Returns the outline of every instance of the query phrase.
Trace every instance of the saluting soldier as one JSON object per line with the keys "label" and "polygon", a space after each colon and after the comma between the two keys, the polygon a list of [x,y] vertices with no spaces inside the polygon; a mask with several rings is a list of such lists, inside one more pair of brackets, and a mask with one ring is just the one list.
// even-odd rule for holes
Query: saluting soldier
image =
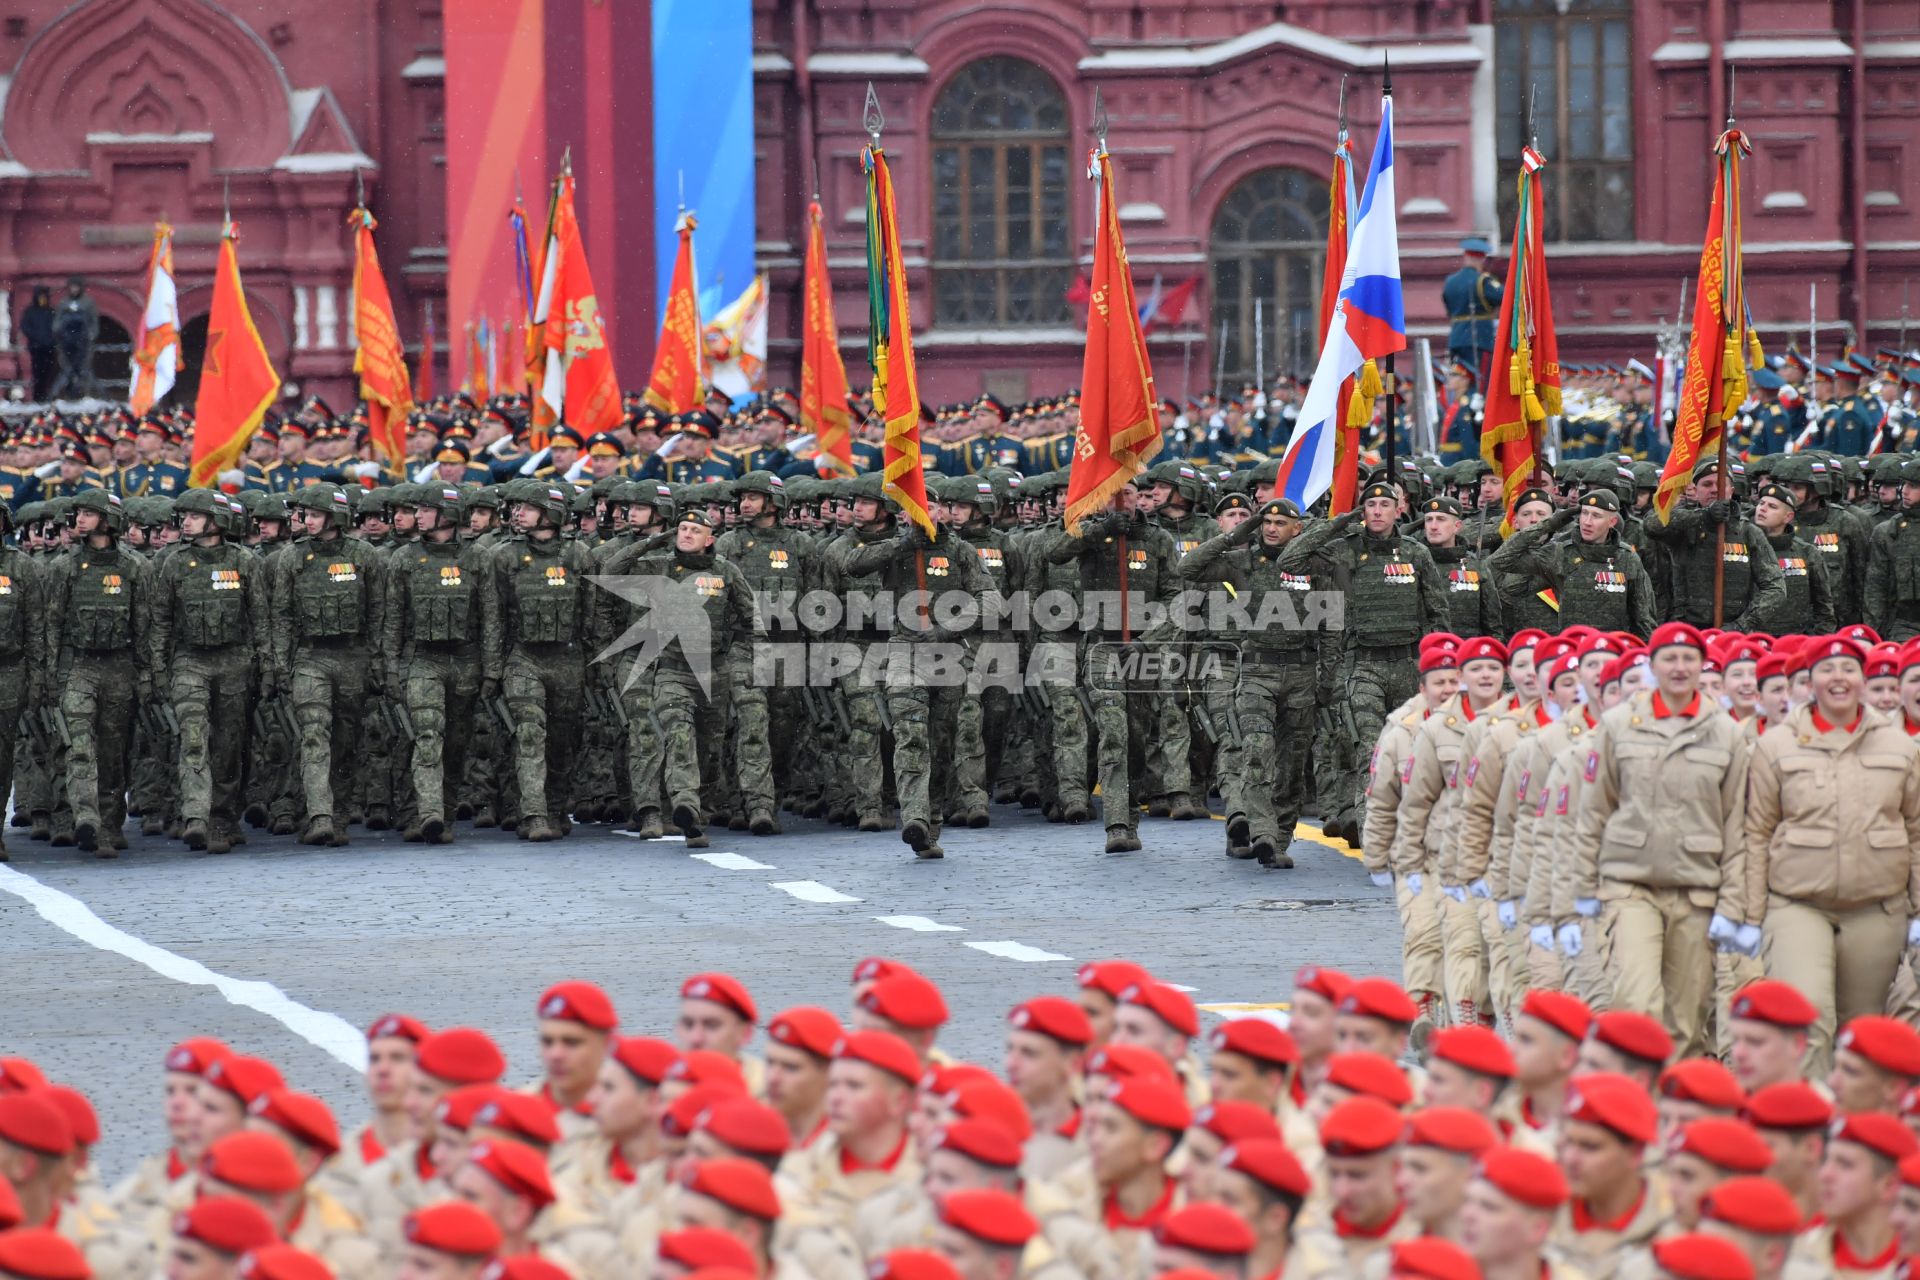
{"label": "saluting soldier", "polygon": [[[1620,540],[1620,500],[1611,488],[1595,488],[1581,497],[1578,505],[1557,512],[1545,520],[1512,536],[1489,558],[1488,565],[1496,574],[1532,574],[1545,581],[1553,592],[1561,628],[1583,624],[1605,631],[1630,631],[1639,636],[1650,635],[1655,621],[1653,586],[1638,554]],[[1555,535],[1577,520],[1578,527],[1573,538],[1562,540]]]}
{"label": "saluting soldier", "polygon": [[[1731,493],[1731,478],[1721,481],[1717,459],[1704,459],[1697,464],[1682,500],[1672,508],[1667,522],[1652,517],[1643,527],[1652,539],[1664,547],[1671,572],[1672,617],[1697,627],[1714,626],[1715,580],[1720,581],[1724,624],[1729,630],[1756,631],[1776,616],[1785,596],[1784,580],[1761,530],[1741,516]],[[1716,569],[1716,549],[1721,552]]]}

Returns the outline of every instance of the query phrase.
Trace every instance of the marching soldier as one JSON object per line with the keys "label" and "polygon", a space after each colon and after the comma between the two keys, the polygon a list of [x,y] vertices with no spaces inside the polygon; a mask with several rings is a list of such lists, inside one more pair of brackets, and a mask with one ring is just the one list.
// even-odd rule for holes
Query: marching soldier
{"label": "marching soldier", "polygon": [[[24,550],[0,543],[0,795],[12,795],[15,776],[15,754],[23,714],[37,711],[42,705],[48,686],[47,632],[43,629],[46,583],[43,568]],[[13,512],[0,502],[0,540],[14,530]],[[0,830],[0,861],[6,861],[4,830]],[[26,809],[24,787],[20,807]]]}
{"label": "marching soldier", "polygon": [[1877,526],[1872,532],[1864,597],[1864,621],[1885,640],[1903,642],[1920,635],[1920,518],[1920,460],[1908,460],[1901,466],[1901,514]]}
{"label": "marching soldier", "polygon": [[1782,574],[1783,598],[1774,616],[1763,620],[1757,629],[1775,634],[1825,634],[1834,630],[1836,623],[1827,566],[1812,544],[1800,537],[1794,522],[1796,500],[1792,492],[1782,486],[1769,484],[1758,489],[1752,520],[1766,538]]}
{"label": "marching soldier", "polygon": [[[1545,581],[1555,596],[1560,627],[1585,624],[1603,631],[1630,631],[1639,636],[1649,636],[1655,624],[1654,589],[1638,554],[1619,537],[1620,511],[1618,496],[1609,488],[1596,488],[1582,496],[1577,507],[1567,508],[1506,540],[1486,563],[1497,574],[1532,574]],[[1579,523],[1574,538],[1564,541],[1555,535],[1577,519]]]}
{"label": "marching soldier", "polygon": [[[1726,628],[1752,631],[1776,616],[1786,594],[1776,557],[1768,554],[1761,530],[1739,515],[1731,494],[1731,481],[1720,481],[1718,461],[1704,458],[1695,468],[1682,502],[1672,508],[1668,522],[1651,519],[1644,527],[1649,536],[1664,547],[1671,571],[1672,618],[1700,628],[1715,625],[1715,583],[1720,582]],[[1716,548],[1721,550],[1719,566],[1715,564]]]}

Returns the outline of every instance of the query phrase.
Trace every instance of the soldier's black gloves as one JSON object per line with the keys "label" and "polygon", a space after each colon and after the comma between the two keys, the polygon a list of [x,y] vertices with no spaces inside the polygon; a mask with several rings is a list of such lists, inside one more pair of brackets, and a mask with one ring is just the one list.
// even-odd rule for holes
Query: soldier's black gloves
{"label": "soldier's black gloves", "polygon": [[1731,518],[1731,504],[1728,500],[1722,499],[1714,502],[1707,506],[1705,513],[1710,523],[1723,526],[1729,523]]}

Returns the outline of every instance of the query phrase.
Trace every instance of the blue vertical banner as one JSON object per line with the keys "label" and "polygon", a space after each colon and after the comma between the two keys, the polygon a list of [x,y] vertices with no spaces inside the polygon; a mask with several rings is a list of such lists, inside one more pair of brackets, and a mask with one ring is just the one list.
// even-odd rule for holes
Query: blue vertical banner
{"label": "blue vertical banner", "polygon": [[702,317],[706,319],[749,287],[754,279],[755,208],[751,0],[652,0],[652,33],[656,288],[656,314],[663,314],[677,243],[674,228],[683,188],[685,205],[697,212],[696,260]]}

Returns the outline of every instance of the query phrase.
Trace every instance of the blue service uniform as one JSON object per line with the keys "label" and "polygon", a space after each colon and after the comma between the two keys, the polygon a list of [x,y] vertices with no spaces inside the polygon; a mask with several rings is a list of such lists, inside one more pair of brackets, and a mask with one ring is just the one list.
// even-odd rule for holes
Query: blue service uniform
{"label": "blue service uniform", "polygon": [[855,440],[850,445],[850,455],[857,470],[861,472],[882,471],[884,466],[884,446],[878,442]]}
{"label": "blue service uniform", "polygon": [[1439,446],[1442,460],[1450,463],[1459,461],[1469,456],[1479,457],[1482,412],[1467,399],[1451,405],[1441,432]]}
{"label": "blue service uniform", "polygon": [[32,472],[11,468],[2,468],[0,472],[0,503],[4,503],[9,509],[16,509],[27,503],[38,500],[41,492],[41,482]]}
{"label": "blue service uniform", "polygon": [[1490,358],[1494,348],[1494,329],[1501,308],[1504,287],[1502,283],[1478,268],[1464,265],[1443,280],[1442,300],[1450,321],[1448,348],[1451,357],[1465,361],[1474,369],[1484,374],[1483,363]]}
{"label": "blue service uniform", "polygon": [[1787,408],[1776,402],[1768,402],[1760,405],[1752,415],[1752,426],[1749,444],[1750,454],[1757,455],[1784,454],[1797,433],[1792,417]]}
{"label": "blue service uniform", "polygon": [[115,478],[115,492],[123,499],[156,496],[173,497],[188,488],[189,474],[187,469],[176,464],[162,461],[151,463],[136,463],[121,469]]}
{"label": "blue service uniform", "polygon": [[1026,459],[1025,441],[1005,435],[997,435],[985,439],[983,442],[988,461],[986,465],[1019,469]]}
{"label": "blue service uniform", "polygon": [[342,474],[336,469],[327,467],[309,460],[296,463],[283,462],[274,464],[266,470],[267,487],[271,492],[286,493],[324,483],[340,483]]}
{"label": "blue service uniform", "polygon": [[1878,433],[1878,413],[1868,408],[1862,396],[1854,395],[1840,400],[1828,414],[1824,447],[1827,451],[1847,456],[1867,455]]}
{"label": "blue service uniform", "polygon": [[657,453],[649,457],[634,479],[653,480],[679,485],[720,481],[730,481],[738,477],[730,464],[714,457],[698,460],[675,458],[662,460]]}

